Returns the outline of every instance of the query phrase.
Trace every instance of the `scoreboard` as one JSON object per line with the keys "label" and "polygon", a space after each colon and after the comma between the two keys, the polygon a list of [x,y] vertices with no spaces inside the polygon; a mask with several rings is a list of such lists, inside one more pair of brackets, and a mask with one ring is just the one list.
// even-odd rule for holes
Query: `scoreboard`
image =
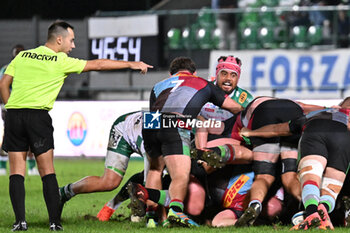
{"label": "scoreboard", "polygon": [[91,39],[89,43],[90,45],[90,59],[110,59],[114,60],[135,61],[143,61],[156,67],[159,66],[159,49],[160,49],[157,36],[137,37],[130,37],[123,36],[119,37],[108,37],[95,39]]}
{"label": "scoreboard", "polygon": [[114,17],[98,18],[90,18],[88,23],[89,43],[89,55],[90,59],[102,59],[100,58],[108,59],[130,61],[143,61],[156,67],[159,66],[160,51],[161,47],[159,42],[158,19],[157,15],[143,15],[139,16]]}

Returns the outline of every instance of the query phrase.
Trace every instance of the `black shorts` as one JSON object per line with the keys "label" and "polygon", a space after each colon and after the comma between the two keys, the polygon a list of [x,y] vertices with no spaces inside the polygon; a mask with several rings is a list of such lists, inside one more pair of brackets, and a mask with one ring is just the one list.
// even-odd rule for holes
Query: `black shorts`
{"label": "black shorts", "polygon": [[[272,99],[264,102],[258,105],[254,111],[252,117],[252,129],[254,130],[266,125],[286,122],[303,116],[303,110],[298,104],[293,101],[286,99]],[[270,143],[277,143],[281,142],[288,145],[297,147],[298,141],[301,135],[291,135],[293,136],[283,137],[264,138],[258,137],[251,137],[251,141],[254,146],[259,146],[263,144]]]}
{"label": "black shorts", "polygon": [[319,155],[325,157],[327,160],[327,167],[331,167],[346,173],[350,160],[350,149],[349,145],[350,141],[350,133],[347,129],[347,126],[344,124],[336,121],[323,119],[315,119],[308,122],[306,126],[302,135],[299,145],[301,158],[302,158],[308,155]]}
{"label": "black shorts", "polygon": [[49,150],[54,148],[53,131],[52,120],[50,116],[46,110],[27,109],[8,109],[6,114],[5,125],[4,142],[3,149],[8,152],[19,152],[31,150],[35,156],[37,156],[48,151]]}
{"label": "black shorts", "polygon": [[190,155],[191,135],[191,131],[186,129],[176,128],[163,128],[159,129],[143,129],[142,133],[144,141],[144,147],[146,151],[150,157],[155,157],[171,155]]}

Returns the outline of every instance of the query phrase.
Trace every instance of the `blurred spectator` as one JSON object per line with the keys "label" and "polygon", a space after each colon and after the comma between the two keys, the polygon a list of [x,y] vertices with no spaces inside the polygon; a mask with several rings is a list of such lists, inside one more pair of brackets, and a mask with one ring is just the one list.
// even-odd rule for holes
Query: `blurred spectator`
{"label": "blurred spectator", "polygon": [[[338,14],[338,47],[343,48],[349,47],[349,35],[350,29],[349,31],[350,25],[349,17],[346,11],[339,11]],[[349,2],[346,3],[349,4]]]}
{"label": "blurred spectator", "polygon": [[[219,49],[224,49],[235,50],[237,41],[235,30],[235,26],[236,16],[234,13],[221,13],[217,14],[217,27],[220,29],[221,33],[220,38]],[[237,8],[237,0],[212,0],[212,9],[218,9]]]}
{"label": "blurred spectator", "polygon": [[[287,12],[284,17],[286,22],[289,27],[299,26],[301,25],[308,26],[310,23],[308,13],[304,11],[289,11],[291,12]],[[286,0],[282,1],[281,1],[279,5],[282,6],[296,6],[294,5],[301,6],[306,6],[308,5],[308,1],[306,0],[299,0],[301,1],[291,0],[288,1]]]}

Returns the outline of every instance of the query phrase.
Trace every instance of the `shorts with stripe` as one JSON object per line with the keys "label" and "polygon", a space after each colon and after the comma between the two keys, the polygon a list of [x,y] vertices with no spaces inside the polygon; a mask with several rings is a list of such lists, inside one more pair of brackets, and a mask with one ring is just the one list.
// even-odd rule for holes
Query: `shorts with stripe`
{"label": "shorts with stripe", "polygon": [[122,177],[123,177],[127,169],[131,154],[135,152],[134,151],[127,141],[124,138],[121,132],[115,129],[114,124],[111,129],[109,137],[109,141],[107,149],[107,153],[105,163],[105,168],[110,169],[117,173],[118,174]]}

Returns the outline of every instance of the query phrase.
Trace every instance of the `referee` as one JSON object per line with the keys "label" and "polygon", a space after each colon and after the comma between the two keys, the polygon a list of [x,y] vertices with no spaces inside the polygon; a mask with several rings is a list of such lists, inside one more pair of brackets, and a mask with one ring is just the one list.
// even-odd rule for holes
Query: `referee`
{"label": "referee", "polygon": [[[43,192],[49,216],[50,230],[63,230],[60,220],[58,185],[53,164],[53,152],[54,146],[52,121],[48,113],[52,108],[54,103],[67,75],[95,70],[111,70],[129,68],[140,71],[144,74],[151,66],[141,62],[116,61],[107,59],[100,59],[87,61],[68,57],[69,52],[75,47],[73,26],[63,21],[56,21],[49,27],[47,41],[43,46],[21,52],[11,62],[7,68],[3,77],[0,82],[0,94],[7,110],[7,116],[5,121],[4,150],[8,152],[10,165],[9,190],[12,205],[16,219],[12,231],[20,231],[27,230],[27,225],[25,217],[25,194],[24,181],[27,151],[30,149],[34,154],[43,185]],[[13,89],[10,95],[10,85]]]}

